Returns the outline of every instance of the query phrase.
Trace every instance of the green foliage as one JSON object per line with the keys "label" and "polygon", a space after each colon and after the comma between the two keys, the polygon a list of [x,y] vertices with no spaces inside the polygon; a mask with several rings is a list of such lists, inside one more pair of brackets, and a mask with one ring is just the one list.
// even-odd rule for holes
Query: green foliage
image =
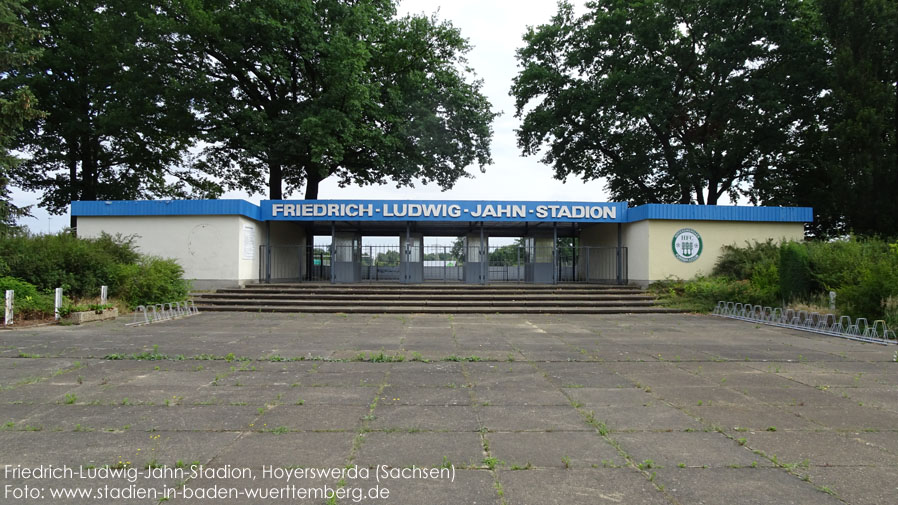
{"label": "green foliage", "polygon": [[133,307],[140,305],[178,301],[186,299],[189,289],[189,282],[183,279],[183,268],[173,260],[155,257],[143,256],[135,264],[118,264],[112,274],[112,283],[110,289],[120,298]]}
{"label": "green foliage", "polygon": [[59,312],[61,317],[65,317],[74,312],[87,312],[92,311],[98,313],[102,313],[102,310],[114,308],[114,304],[74,304],[68,303],[61,306]]}
{"label": "green foliage", "polygon": [[808,251],[805,245],[790,241],[780,246],[779,263],[780,293],[783,299],[787,301],[807,299],[810,292],[810,268]]}
{"label": "green foliage", "polygon": [[779,247],[771,238],[764,242],[747,243],[743,248],[735,245],[724,245],[721,249],[721,254],[712,272],[714,276],[722,276],[734,279],[749,279],[757,269],[767,269],[769,265],[777,265],[779,258]]}
{"label": "green foliage", "polygon": [[680,307],[701,312],[708,312],[721,300],[764,305],[775,305],[779,303],[776,290],[767,285],[757,286],[750,280],[735,280],[722,277],[704,277],[700,276],[688,281],[673,280],[663,281],[652,284],[651,290],[662,297],[662,301]]}
{"label": "green foliage", "polygon": [[401,258],[399,251],[394,249],[391,249],[384,252],[377,253],[376,258],[376,264],[380,266],[399,266]]}
{"label": "green foliage", "polygon": [[42,193],[40,205],[55,213],[64,213],[72,200],[113,200],[164,197],[185,197],[190,194],[184,183],[196,182],[192,174],[178,168],[183,165],[181,157],[196,135],[191,109],[191,97],[183,92],[183,83],[175,77],[176,60],[171,53],[172,43],[161,38],[158,2],[82,0],[75,2],[52,0],[31,0],[22,16],[27,27],[48,28],[39,41],[40,55],[9,79],[8,86],[28,86],[45,114],[33,128],[26,128],[16,140],[16,147],[30,155],[10,173],[17,187]]}
{"label": "green foliage", "polygon": [[898,244],[874,238],[853,238],[831,241],[790,242],[780,245],[769,243],[747,244],[744,248],[726,247],[711,277],[698,277],[689,281],[672,280],[655,283],[650,288],[667,304],[698,311],[710,311],[720,300],[780,307],[782,301],[808,303],[826,297],[829,291],[836,291],[836,309],[838,313],[855,317],[864,317],[869,320],[884,319],[891,325],[898,326]]}
{"label": "green foliage", "polygon": [[515,244],[500,246],[490,251],[488,257],[490,264],[510,266],[517,265],[522,262],[523,262],[526,255],[523,249],[523,239],[519,239]]}
{"label": "green foliage", "polygon": [[819,112],[809,128],[804,128],[794,145],[800,161],[771,164],[755,176],[755,185],[760,187],[759,202],[775,205],[805,205],[814,207],[815,217],[808,230],[817,237],[837,237],[852,233],[868,235],[898,236],[898,222],[893,218],[898,212],[898,201],[892,196],[898,193],[898,65],[898,3],[893,0],[819,0],[805,4],[813,7],[804,18],[822,44],[822,57],[815,67],[819,78],[816,87],[824,92],[810,98]]}
{"label": "green foliage", "polygon": [[37,235],[21,234],[0,242],[0,256],[7,265],[9,275],[29,281],[41,291],[49,291],[61,286],[68,297],[97,297],[101,285],[110,285],[111,295],[116,293],[113,280],[118,264],[130,264],[137,261],[139,254],[135,252],[130,239],[105,235],[95,239],[78,238],[67,231],[52,235]]}
{"label": "green foliage", "polygon": [[[11,83],[11,77],[38,57],[40,52],[37,42],[42,32],[25,25],[18,17],[26,11],[20,0],[3,0],[0,4],[0,70],[0,110],[0,239],[16,229],[15,223],[16,219],[28,214],[28,208],[17,208],[11,201],[7,186],[9,182],[6,174],[20,163],[19,159],[10,153],[15,137],[30,121],[43,116],[43,112],[37,110],[35,97],[31,89],[18,83]],[[0,268],[0,276],[4,272]]]}
{"label": "green foliage", "polygon": [[798,0],[757,0],[749,2],[658,0],[608,0],[587,3],[586,12],[578,16],[570,2],[560,2],[558,12],[547,24],[529,29],[524,36],[525,46],[516,53],[521,69],[511,88],[522,125],[518,132],[518,145],[526,156],[544,152],[543,162],[553,165],[558,180],[577,175],[586,180],[606,178],[612,198],[637,203],[664,202],[715,204],[722,195],[740,193],[758,169],[777,162],[793,150],[789,136],[806,126],[814,87],[807,85],[809,64],[817,55],[802,23],[795,21],[803,4]]}
{"label": "green foliage", "polygon": [[226,0],[180,1],[168,3],[171,35],[189,74],[181,78],[195,87],[198,107],[202,108],[209,145],[198,167],[223,179],[231,186],[254,192],[263,190],[267,172],[269,198],[275,199],[304,186],[306,199],[317,198],[319,181],[334,176],[343,184],[379,184],[391,180],[406,187],[418,179],[450,188],[470,164],[489,165],[492,107],[480,91],[481,83],[471,78],[463,55],[471,48],[458,30],[449,23],[419,15],[396,18],[396,0],[322,0],[311,2],[264,0],[233,2]]}
{"label": "green foliage", "polygon": [[54,302],[53,295],[41,292],[32,284],[13,277],[0,277],[0,295],[4,295],[6,290],[14,290],[14,315],[17,317],[22,316],[27,319],[34,317],[39,317],[54,313]]}
{"label": "green foliage", "polygon": [[[121,299],[131,306],[178,301],[185,299],[189,290],[189,283],[183,279],[183,270],[174,260],[143,256],[135,251],[130,238],[116,237],[105,234],[98,238],[79,238],[65,231],[54,235],[40,235],[20,234],[0,242],[0,262],[6,265],[7,277],[1,277],[0,285],[16,291],[16,310],[35,315],[53,314],[53,290],[61,286],[67,298],[93,298],[99,295],[101,285],[109,285],[109,296]],[[78,310],[98,310],[100,306],[74,306],[70,303],[63,303],[62,314]]]}

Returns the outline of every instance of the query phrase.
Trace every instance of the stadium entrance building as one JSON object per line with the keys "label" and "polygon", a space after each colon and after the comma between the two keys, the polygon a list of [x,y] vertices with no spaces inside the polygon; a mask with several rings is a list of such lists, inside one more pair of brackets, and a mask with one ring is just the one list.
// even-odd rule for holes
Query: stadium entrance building
{"label": "stadium entrance building", "polygon": [[[654,204],[630,207],[625,203],[505,201],[326,200],[264,201],[257,205],[241,200],[171,200],[163,201],[96,201],[72,203],[72,215],[77,217],[77,235],[87,238],[105,233],[131,236],[142,253],[177,259],[197,289],[242,285],[248,282],[327,281],[337,283],[388,281],[407,283],[448,282],[483,284],[503,281],[533,283],[585,282],[645,285],[651,281],[710,273],[723,246],[755,241],[803,239],[804,223],[812,221],[811,208],[672,205]],[[426,245],[426,237],[458,237],[452,246]],[[366,245],[372,237],[391,237],[397,245]]]}

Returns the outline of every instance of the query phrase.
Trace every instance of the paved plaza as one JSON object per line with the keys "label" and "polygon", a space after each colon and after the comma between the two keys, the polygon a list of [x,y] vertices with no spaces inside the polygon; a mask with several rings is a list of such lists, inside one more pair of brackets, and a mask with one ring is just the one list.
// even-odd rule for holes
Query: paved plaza
{"label": "paved plaza", "polygon": [[82,326],[51,326],[0,332],[0,464],[4,503],[303,503],[576,505],[581,504],[898,504],[898,364],[891,361],[896,348],[706,316],[671,314],[629,315],[390,315],[206,313],[138,328],[125,326],[130,318]]}

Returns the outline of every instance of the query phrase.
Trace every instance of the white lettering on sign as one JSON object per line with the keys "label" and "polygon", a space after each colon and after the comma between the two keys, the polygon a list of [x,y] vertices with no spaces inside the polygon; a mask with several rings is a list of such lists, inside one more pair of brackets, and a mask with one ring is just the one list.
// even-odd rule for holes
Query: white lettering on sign
{"label": "white lettering on sign", "polygon": [[347,203],[330,202],[326,203],[273,203],[271,207],[272,217],[321,218],[329,219],[340,218],[371,218],[375,216],[386,218],[444,218],[457,219],[462,217],[482,220],[497,219],[544,220],[598,220],[617,219],[616,207],[611,205],[555,204],[498,203],[422,203],[394,202],[378,204],[378,208],[372,203]]}

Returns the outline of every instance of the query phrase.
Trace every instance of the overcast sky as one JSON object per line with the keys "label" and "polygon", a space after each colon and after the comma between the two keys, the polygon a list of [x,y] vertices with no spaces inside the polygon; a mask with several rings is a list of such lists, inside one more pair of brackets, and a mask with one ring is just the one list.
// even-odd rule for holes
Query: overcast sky
{"label": "overcast sky", "polygon": [[[546,23],[557,10],[557,4],[551,0],[523,3],[510,0],[405,0],[400,3],[400,13],[436,13],[439,19],[451,21],[470,42],[473,48],[468,55],[469,64],[483,81],[483,91],[501,116],[495,120],[492,147],[493,162],[483,174],[474,166],[468,170],[475,178],[459,180],[453,189],[444,192],[436,185],[397,188],[393,185],[340,188],[333,179],[326,180],[320,185],[319,198],[326,199],[461,199],[607,201],[603,181],[584,182],[572,178],[566,183],[553,179],[551,168],[540,163],[537,157],[523,157],[517,148],[514,131],[519,124],[514,115],[514,103],[509,94],[512,79],[517,73],[515,50],[522,45],[522,36],[527,27]],[[34,217],[21,220],[35,232],[57,231],[69,224],[69,215],[53,216],[35,206],[33,210]],[[39,195],[13,190],[15,204],[22,206],[36,203]],[[225,198],[243,198],[256,202],[264,197],[235,192],[226,194]],[[302,199],[302,192],[287,196]]]}

